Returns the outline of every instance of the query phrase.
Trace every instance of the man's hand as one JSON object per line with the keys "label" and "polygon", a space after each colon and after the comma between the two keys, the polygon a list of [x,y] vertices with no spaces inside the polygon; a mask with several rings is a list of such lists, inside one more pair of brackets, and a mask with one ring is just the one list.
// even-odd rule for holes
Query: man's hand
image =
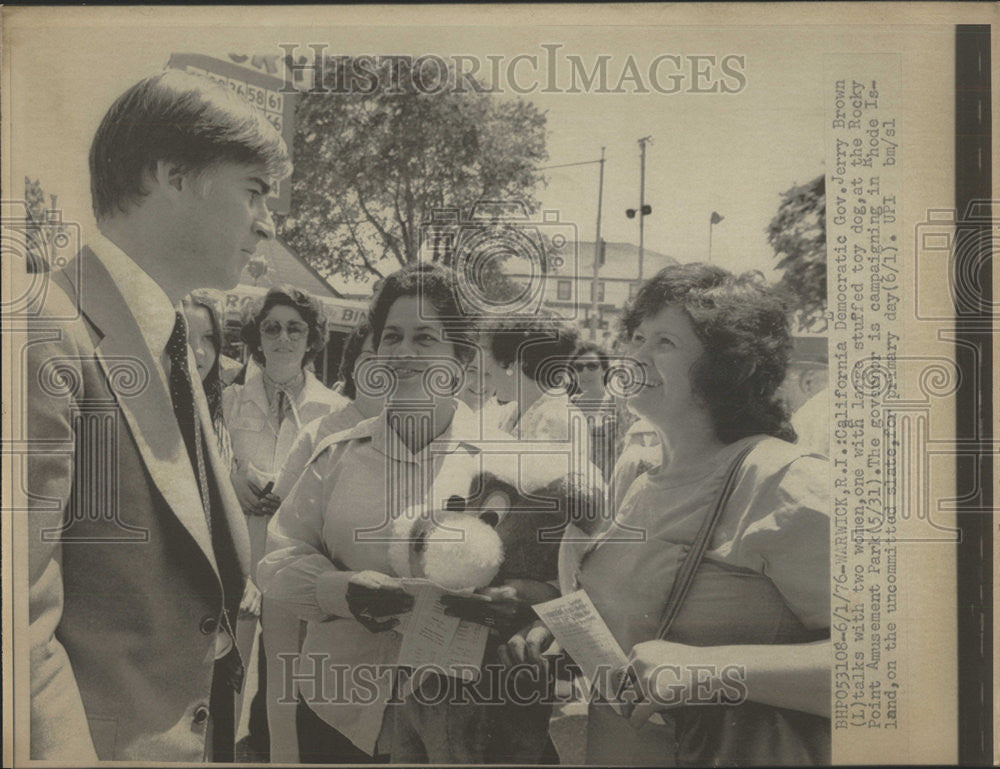
{"label": "man's hand", "polygon": [[[372,633],[388,631],[399,624],[399,619],[391,616],[407,612],[412,609],[414,598],[404,590],[399,580],[376,571],[366,570],[354,574],[349,581],[346,596],[347,604],[356,620]],[[389,620],[381,621],[381,617],[393,617]]]}
{"label": "man's hand", "polygon": [[252,516],[270,516],[277,510],[281,502],[279,497],[259,487],[248,479],[238,470],[234,470],[231,474],[231,481],[244,514]]}

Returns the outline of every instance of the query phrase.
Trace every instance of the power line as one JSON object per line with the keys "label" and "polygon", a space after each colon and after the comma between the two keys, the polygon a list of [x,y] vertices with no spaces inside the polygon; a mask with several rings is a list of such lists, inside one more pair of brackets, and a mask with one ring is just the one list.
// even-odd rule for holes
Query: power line
{"label": "power line", "polygon": [[586,161],[546,166],[545,167],[541,167],[537,170],[546,170],[569,167],[579,166],[593,164],[603,163],[605,159],[597,159],[599,160]]}

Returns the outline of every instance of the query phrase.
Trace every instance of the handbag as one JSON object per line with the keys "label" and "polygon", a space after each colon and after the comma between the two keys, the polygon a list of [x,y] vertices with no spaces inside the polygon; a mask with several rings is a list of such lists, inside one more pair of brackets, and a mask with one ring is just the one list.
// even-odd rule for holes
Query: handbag
{"label": "handbag", "polygon": [[[775,765],[819,765],[830,763],[830,719],[802,712],[759,704],[751,701],[735,705],[711,705],[683,706],[671,712],[676,738],[676,757],[678,765],[700,766]],[[657,638],[666,640],[690,590],[697,571],[703,560],[723,512],[736,487],[739,471],[754,445],[741,451],[732,461],[713,509],[702,525],[685,559],[679,568],[667,599]],[[813,639],[803,635],[803,642]]]}

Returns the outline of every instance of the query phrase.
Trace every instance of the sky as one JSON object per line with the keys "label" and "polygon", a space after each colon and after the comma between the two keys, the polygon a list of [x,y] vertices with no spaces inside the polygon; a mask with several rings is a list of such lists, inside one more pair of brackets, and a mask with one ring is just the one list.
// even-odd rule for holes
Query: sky
{"label": "sky", "polygon": [[[687,262],[708,257],[709,218],[714,210],[724,218],[713,230],[712,260],[733,270],[758,269],[773,278],[774,256],[764,234],[785,190],[823,173],[823,108],[821,84],[824,50],[848,51],[878,45],[878,33],[869,28],[693,27],[652,27],[639,36],[634,28],[582,26],[548,27],[329,27],[289,28],[244,25],[213,29],[185,24],[156,27],[133,15],[119,25],[94,25],[82,34],[78,23],[27,31],[32,45],[18,47],[11,83],[13,179],[39,178],[47,192],[57,193],[65,216],[91,229],[86,160],[90,140],[101,116],[117,95],[143,75],[162,69],[172,52],[198,52],[225,58],[228,53],[277,53],[279,43],[291,43],[307,54],[309,43],[326,43],[328,53],[466,55],[478,61],[486,73],[493,59],[501,61],[501,74],[516,55],[539,57],[539,74],[522,61],[512,79],[519,87],[536,85],[536,92],[519,97],[503,75],[501,98],[529,98],[547,115],[549,165],[596,160],[607,147],[601,235],[608,241],[638,242],[638,219],[626,219],[625,209],[639,206],[639,137],[652,136],[647,153],[645,199],[654,211],[646,219],[645,246]],[[538,195],[544,209],[557,211],[561,221],[575,223],[581,242],[594,240],[597,208],[598,165],[547,170],[549,183]],[[573,56],[588,69],[605,56],[612,85],[632,58],[647,93],[544,93],[548,52],[556,51],[556,89],[567,90]],[[735,93],[686,93],[693,80],[689,56],[742,57],[743,86]],[[652,62],[662,55],[679,56],[685,79],[680,94],[655,92],[648,73]],[[661,87],[674,60],[661,61]]]}

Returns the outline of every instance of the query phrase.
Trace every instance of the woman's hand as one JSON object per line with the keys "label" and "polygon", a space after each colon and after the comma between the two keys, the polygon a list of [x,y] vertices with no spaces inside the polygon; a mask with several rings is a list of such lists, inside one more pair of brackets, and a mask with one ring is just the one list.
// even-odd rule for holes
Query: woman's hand
{"label": "woman's hand", "polygon": [[541,668],[547,667],[547,660],[541,655],[546,651],[553,656],[561,651],[550,630],[540,619],[523,627],[509,638],[506,643],[498,647],[498,655],[505,666],[510,667],[526,663]]}
{"label": "woman's hand", "polygon": [[[399,624],[399,619],[391,616],[411,611],[414,598],[404,590],[399,580],[376,571],[366,570],[354,574],[349,581],[346,596],[347,604],[356,620],[372,633],[390,630]],[[393,617],[381,622],[380,617]]]}
{"label": "woman's hand", "polygon": [[575,676],[580,675],[580,671],[572,659],[562,648],[546,625],[540,619],[519,630],[506,643],[498,648],[498,656],[502,664],[509,668],[525,665],[533,666],[537,672],[537,678],[569,680]]}
{"label": "woman's hand", "polygon": [[825,640],[806,644],[764,645],[739,645],[699,647],[659,640],[638,643],[630,653],[628,669],[643,698],[632,709],[625,705],[625,711],[634,726],[640,727],[653,713],[681,705],[737,703],[748,701],[830,717],[830,679],[829,642]]}
{"label": "woman's hand", "polygon": [[269,483],[262,489],[258,487],[252,482],[248,481],[251,490],[257,497],[258,507],[258,515],[267,516],[273,515],[278,509],[282,501],[280,497],[272,493],[269,489],[273,488],[273,484]]}
{"label": "woman's hand", "polygon": [[260,616],[262,598],[262,594],[252,580],[248,579],[246,583],[244,592],[239,609],[238,619],[248,619]]}
{"label": "woman's hand", "polygon": [[[631,676],[636,698],[623,704],[623,711],[634,728],[641,728],[654,713],[685,704],[694,704],[696,700],[696,687],[700,690],[707,685],[707,677],[712,671],[706,660],[705,647],[695,647],[659,640],[637,643],[631,651],[625,673]],[[694,672],[700,671],[697,682]]]}

